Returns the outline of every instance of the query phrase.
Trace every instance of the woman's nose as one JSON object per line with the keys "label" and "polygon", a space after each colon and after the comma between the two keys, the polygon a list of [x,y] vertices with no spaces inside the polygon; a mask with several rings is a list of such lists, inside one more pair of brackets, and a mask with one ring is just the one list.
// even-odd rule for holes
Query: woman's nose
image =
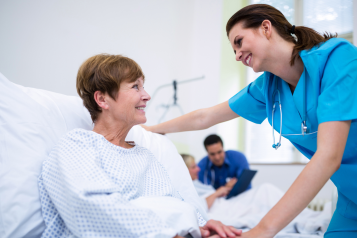
{"label": "woman's nose", "polygon": [[242,59],[242,52],[241,51],[237,51],[236,54],[236,61],[241,61]]}
{"label": "woman's nose", "polygon": [[148,101],[152,98],[151,97],[144,89],[143,92],[142,100],[147,101]]}

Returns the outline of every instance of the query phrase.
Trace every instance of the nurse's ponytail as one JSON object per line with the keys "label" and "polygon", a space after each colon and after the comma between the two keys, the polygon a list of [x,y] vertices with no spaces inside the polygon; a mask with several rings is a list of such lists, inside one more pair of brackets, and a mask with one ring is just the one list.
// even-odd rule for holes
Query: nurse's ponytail
{"label": "nurse's ponytail", "polygon": [[285,17],[280,11],[273,7],[269,5],[263,4],[254,4],[246,6],[237,12],[231,17],[227,23],[226,27],[227,37],[233,26],[240,22],[243,22],[243,28],[252,28],[256,29],[259,28],[264,20],[269,20],[274,27],[277,31],[280,36],[287,41],[292,42],[295,44],[292,54],[290,64],[293,65],[295,60],[299,55],[299,52],[303,50],[310,49],[315,46],[318,46],[319,44],[337,36],[326,32],[321,34],[310,28],[302,26],[294,26],[289,23]]}

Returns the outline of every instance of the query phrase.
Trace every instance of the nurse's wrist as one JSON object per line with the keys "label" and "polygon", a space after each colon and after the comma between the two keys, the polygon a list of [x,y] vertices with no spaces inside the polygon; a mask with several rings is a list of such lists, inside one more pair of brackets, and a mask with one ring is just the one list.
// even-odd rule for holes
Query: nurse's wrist
{"label": "nurse's wrist", "polygon": [[265,222],[264,219],[255,227],[253,228],[257,230],[259,234],[264,234],[265,236],[263,237],[274,237],[279,231],[279,229],[272,226],[273,225],[268,223],[270,222]]}

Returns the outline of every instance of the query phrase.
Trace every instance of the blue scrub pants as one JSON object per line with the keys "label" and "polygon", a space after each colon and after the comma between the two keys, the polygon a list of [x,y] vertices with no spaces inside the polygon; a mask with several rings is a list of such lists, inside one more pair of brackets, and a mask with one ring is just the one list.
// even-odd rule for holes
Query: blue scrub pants
{"label": "blue scrub pants", "polygon": [[337,211],[335,211],[332,217],[331,221],[327,230],[325,234],[324,233],[324,238],[356,238],[357,236],[357,220],[347,218],[343,216]]}

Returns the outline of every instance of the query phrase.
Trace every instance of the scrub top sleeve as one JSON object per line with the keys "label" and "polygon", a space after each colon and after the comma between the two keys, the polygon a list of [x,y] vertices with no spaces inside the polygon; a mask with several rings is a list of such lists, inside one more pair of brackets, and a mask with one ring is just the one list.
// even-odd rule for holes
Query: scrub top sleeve
{"label": "scrub top sleeve", "polygon": [[331,53],[327,62],[325,68],[321,82],[321,93],[318,99],[317,115],[319,124],[324,122],[333,121],[357,120],[357,48],[348,43],[339,46]]}
{"label": "scrub top sleeve", "polygon": [[252,122],[257,124],[261,124],[265,120],[267,116],[266,111],[266,106],[264,94],[265,84],[265,73],[259,77],[253,82],[234,96],[228,100],[229,105],[232,110],[240,116]]}

